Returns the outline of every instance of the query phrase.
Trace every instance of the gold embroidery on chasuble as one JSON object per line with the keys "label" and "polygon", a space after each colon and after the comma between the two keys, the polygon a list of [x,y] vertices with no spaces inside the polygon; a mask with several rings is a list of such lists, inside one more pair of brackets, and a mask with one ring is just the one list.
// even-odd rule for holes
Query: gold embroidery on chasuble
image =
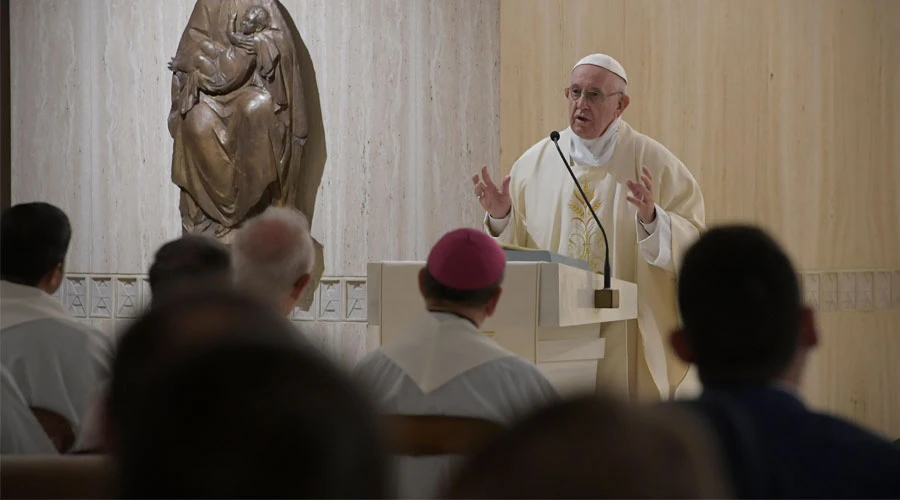
{"label": "gold embroidery on chasuble", "polygon": [[[568,252],[570,257],[586,261],[594,272],[603,272],[604,253],[605,251],[602,235],[586,203],[582,198],[577,188],[573,188],[572,198],[568,205],[571,215],[571,228],[568,240]],[[579,181],[588,199],[593,201],[597,195],[593,186],[588,182]],[[591,205],[595,212],[599,212],[601,205],[601,200],[595,200]]]}

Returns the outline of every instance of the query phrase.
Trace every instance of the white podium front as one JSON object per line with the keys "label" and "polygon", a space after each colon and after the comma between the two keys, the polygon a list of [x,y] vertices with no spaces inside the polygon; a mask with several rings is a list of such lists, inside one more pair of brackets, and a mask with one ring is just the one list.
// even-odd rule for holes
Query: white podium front
{"label": "white podium front", "polygon": [[[606,388],[629,394],[634,354],[627,341],[627,321],[637,318],[637,288],[635,284],[613,279],[611,287],[619,292],[619,306],[611,309],[599,309],[595,307],[594,291],[603,287],[603,276],[565,264],[542,262],[508,262],[501,296],[496,312],[482,327],[482,331],[506,349],[536,364],[561,394],[595,390],[598,382]],[[378,329],[381,344],[386,343],[407,328],[410,322],[423,313],[425,306],[419,291],[417,275],[425,262],[381,262],[368,264],[368,325]],[[608,350],[608,342],[616,342],[616,349]],[[618,359],[610,359],[607,354],[613,354]]]}

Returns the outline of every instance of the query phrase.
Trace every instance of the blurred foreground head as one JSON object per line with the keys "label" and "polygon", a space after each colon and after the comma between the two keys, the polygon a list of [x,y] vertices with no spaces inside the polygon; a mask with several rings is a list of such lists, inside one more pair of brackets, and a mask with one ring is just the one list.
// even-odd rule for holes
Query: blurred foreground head
{"label": "blurred foreground head", "polygon": [[712,441],[697,421],[682,409],[668,407],[634,408],[609,398],[586,396],[568,400],[540,410],[512,427],[509,432],[467,464],[450,487],[449,496],[456,499],[543,498],[721,498],[728,496],[727,486],[722,482]]}
{"label": "blurred foreground head", "polygon": [[349,380],[303,340],[297,329],[267,305],[231,292],[199,292],[180,296],[178,301],[161,304],[135,323],[123,337],[115,359],[108,403],[112,450],[117,460],[119,494],[126,498],[376,498],[384,496],[384,461],[371,410]]}

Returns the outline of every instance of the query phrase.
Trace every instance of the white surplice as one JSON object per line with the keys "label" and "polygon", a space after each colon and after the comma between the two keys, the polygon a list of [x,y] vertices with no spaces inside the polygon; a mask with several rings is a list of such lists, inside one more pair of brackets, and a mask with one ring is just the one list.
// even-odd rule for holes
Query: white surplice
{"label": "white surplice", "polygon": [[110,345],[108,338],[101,333],[70,318],[64,307],[52,297],[38,288],[0,281],[0,362],[12,377],[28,406],[49,410],[67,419],[78,433],[91,395],[109,377]]}
{"label": "white surplice", "polygon": [[6,455],[17,454],[40,455],[51,455],[58,454],[58,452],[34,415],[28,407],[23,396],[14,381],[11,374],[4,368],[0,367],[0,454]]}
{"label": "white surplice", "polygon": [[[426,313],[412,325],[407,332],[363,359],[356,368],[354,376],[375,400],[379,411],[385,414],[467,416],[508,423],[541,406],[557,400],[558,396],[551,384],[533,364],[503,349],[479,331],[469,320],[447,313]],[[397,457],[395,473],[400,498],[435,498],[458,462],[460,457]]]}

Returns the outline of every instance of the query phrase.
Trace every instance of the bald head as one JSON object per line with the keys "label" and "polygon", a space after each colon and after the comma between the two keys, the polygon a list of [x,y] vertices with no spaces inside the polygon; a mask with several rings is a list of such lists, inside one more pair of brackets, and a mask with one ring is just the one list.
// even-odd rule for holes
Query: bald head
{"label": "bald head", "polygon": [[271,207],[263,213],[247,222],[237,233],[234,240],[232,256],[236,286],[274,305],[283,314],[288,314],[296,304],[309,279],[314,263],[314,248],[307,219],[300,211],[282,207]]}

